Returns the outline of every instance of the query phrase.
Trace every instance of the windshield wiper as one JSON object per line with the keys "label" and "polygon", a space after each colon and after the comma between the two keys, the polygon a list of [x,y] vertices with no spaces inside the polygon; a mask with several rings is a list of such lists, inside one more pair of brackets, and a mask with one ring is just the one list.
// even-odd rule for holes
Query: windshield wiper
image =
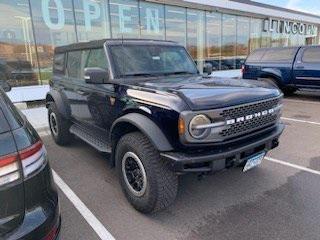
{"label": "windshield wiper", "polygon": [[188,74],[196,74],[194,72],[184,71],[175,71],[177,72],[173,72],[163,73],[166,75],[173,75]]}
{"label": "windshield wiper", "polygon": [[150,73],[127,73],[129,74],[125,74],[121,75],[126,77],[129,76],[147,76],[145,77],[154,76],[158,76],[158,75]]}

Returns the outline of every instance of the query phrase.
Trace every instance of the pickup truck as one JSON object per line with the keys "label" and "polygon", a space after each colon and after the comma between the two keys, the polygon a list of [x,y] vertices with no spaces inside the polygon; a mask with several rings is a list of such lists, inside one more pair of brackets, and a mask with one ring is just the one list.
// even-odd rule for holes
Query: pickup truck
{"label": "pickup truck", "polygon": [[301,47],[270,48],[264,48],[256,50],[249,55],[242,67],[243,79],[259,79],[270,82],[272,84],[277,86],[286,94],[292,94],[298,89],[303,88],[316,89],[320,89],[320,46],[305,46]]}

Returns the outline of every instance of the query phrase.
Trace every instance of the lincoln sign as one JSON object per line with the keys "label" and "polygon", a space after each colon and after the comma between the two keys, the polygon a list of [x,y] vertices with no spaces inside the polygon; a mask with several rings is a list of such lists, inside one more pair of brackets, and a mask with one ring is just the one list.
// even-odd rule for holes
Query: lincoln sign
{"label": "lincoln sign", "polygon": [[311,36],[316,36],[318,30],[316,26],[312,24],[308,24],[299,22],[285,20],[281,20],[269,18],[270,19],[265,19],[264,24],[264,28],[262,29],[266,32],[274,32],[284,34],[291,34],[295,35],[297,34]]}

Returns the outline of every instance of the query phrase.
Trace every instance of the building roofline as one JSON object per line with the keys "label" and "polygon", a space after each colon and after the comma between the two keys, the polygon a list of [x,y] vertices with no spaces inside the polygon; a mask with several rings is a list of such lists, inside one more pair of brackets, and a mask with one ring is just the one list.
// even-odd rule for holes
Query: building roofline
{"label": "building roofline", "polygon": [[320,25],[320,18],[319,16],[307,13],[279,7],[261,3],[257,3],[249,0],[144,0],[150,2],[160,2],[167,4],[179,6],[204,10],[211,11],[223,12],[237,15],[250,16],[261,18],[275,18],[313,24]]}
{"label": "building roofline", "polygon": [[307,13],[308,12],[299,11],[287,8],[277,6],[264,3],[257,2],[250,0],[228,0],[230,1],[242,3],[255,6],[277,10],[289,12],[297,14],[299,14],[312,17],[319,18],[320,20],[320,16],[315,14]]}

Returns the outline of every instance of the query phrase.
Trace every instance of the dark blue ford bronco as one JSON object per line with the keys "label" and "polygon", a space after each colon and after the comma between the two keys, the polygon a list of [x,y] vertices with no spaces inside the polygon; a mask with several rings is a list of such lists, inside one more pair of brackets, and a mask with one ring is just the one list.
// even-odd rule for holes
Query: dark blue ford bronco
{"label": "dark blue ford bronco", "polygon": [[279,87],[285,94],[292,94],[298,89],[303,88],[320,89],[320,46],[306,46],[302,47],[271,48],[265,48],[256,50],[248,57],[243,67],[243,78],[248,79],[261,79]]}
{"label": "dark blue ford bronco", "polygon": [[278,139],[284,128],[279,120],[282,106],[282,94],[280,90],[262,82],[233,80],[229,79],[214,79],[207,76],[213,71],[210,65],[205,66],[203,75],[199,74],[196,65],[183,46],[167,41],[143,40],[117,40],[113,39],[74,44],[56,48],[54,58],[53,77],[49,84],[51,88],[46,98],[49,122],[52,136],[57,144],[64,145],[70,143],[73,134],[102,152],[111,153],[110,160],[117,170],[122,188],[129,202],[138,210],[145,213],[163,209],[173,202],[176,196],[178,187],[178,175],[185,173],[211,173],[235,166],[242,166],[247,170],[259,164],[268,151],[278,146]]}

